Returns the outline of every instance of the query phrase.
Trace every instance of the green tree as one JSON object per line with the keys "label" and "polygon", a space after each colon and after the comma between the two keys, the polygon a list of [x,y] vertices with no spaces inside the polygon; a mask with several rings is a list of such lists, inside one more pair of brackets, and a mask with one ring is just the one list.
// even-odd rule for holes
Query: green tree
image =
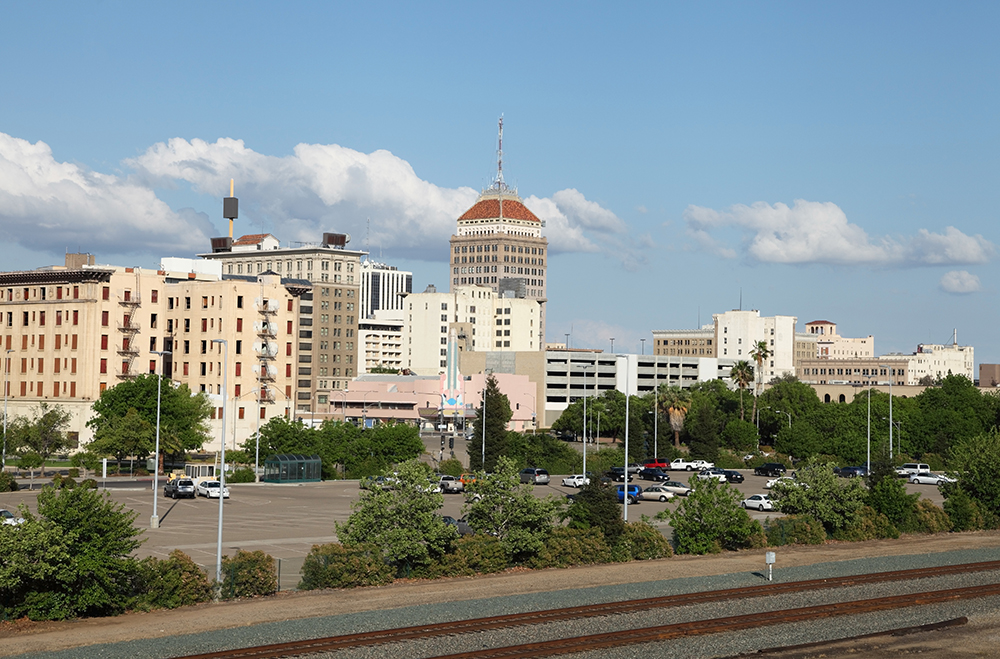
{"label": "green tree", "polygon": [[87,447],[88,451],[100,458],[111,454],[120,462],[132,455],[141,460],[153,451],[155,446],[155,428],[139,415],[134,408],[128,411],[124,417],[114,417],[97,429],[94,440]]}
{"label": "green tree", "polygon": [[819,520],[830,534],[848,527],[854,524],[866,502],[867,492],[860,479],[853,478],[845,479],[839,478],[833,471],[835,464],[812,461],[797,469],[795,482],[779,481],[772,490],[771,497],[782,512],[797,515],[807,515]]}
{"label": "green tree", "polygon": [[414,568],[428,565],[436,558],[442,555],[457,537],[456,529],[444,523],[443,518],[436,514],[445,501],[443,495],[429,487],[427,467],[414,460],[400,464],[396,473],[393,489],[372,489],[364,491],[359,500],[352,504],[352,513],[344,524],[336,523],[336,532],[341,543],[346,547],[374,544],[380,548],[384,557],[404,575]]}
{"label": "green tree", "polygon": [[624,532],[625,524],[615,490],[599,485],[596,480],[581,488],[568,508],[565,515],[568,527],[578,529],[600,529],[610,547],[616,545]]}
{"label": "green tree", "polygon": [[735,363],[730,372],[730,378],[736,383],[740,393],[740,419],[744,420],[743,392],[754,380],[754,370],[752,365],[743,359]]}
{"label": "green tree", "polygon": [[113,501],[108,494],[85,488],[45,488],[38,494],[37,515],[21,510],[26,521],[17,527],[0,527],[0,608],[7,617],[27,616],[33,619],[61,619],[119,613],[125,606],[135,568],[131,554],[141,543],[138,536],[143,532],[133,526],[136,513]]}
{"label": "green tree", "polygon": [[757,366],[756,371],[757,375],[755,387],[753,412],[751,421],[755,420],[756,416],[758,400],[763,382],[763,362],[767,360],[774,354],[770,349],[766,340],[760,340],[755,343],[753,348],[750,353],[751,358],[756,362]]}
{"label": "green tree", "polygon": [[8,431],[9,446],[13,446],[16,452],[37,454],[41,459],[41,466],[44,470],[44,465],[53,454],[63,450],[69,445],[65,431],[69,424],[71,415],[58,405],[51,406],[42,401],[35,410],[31,419],[16,417],[13,423],[9,424]]}
{"label": "green tree", "polygon": [[960,492],[976,503],[978,510],[982,513],[986,527],[992,527],[1000,523],[1000,471],[997,467],[1000,463],[1000,431],[994,428],[988,432],[969,437],[959,438],[951,447],[949,461],[957,478],[957,483],[941,489],[948,500]]}
{"label": "green tree", "polygon": [[[509,400],[501,391],[494,375],[491,373],[487,376],[484,403],[477,409],[473,427],[474,439],[468,443],[470,469],[490,471],[494,470],[499,456],[506,454],[507,426],[512,416]],[[485,452],[485,464],[482,458]],[[483,429],[485,423],[485,436]]]}
{"label": "green tree", "polygon": [[674,433],[674,445],[675,449],[680,449],[680,433],[683,429],[686,416],[691,407],[691,397],[689,393],[679,387],[673,386],[665,390],[662,395],[663,399],[668,415],[671,428]]}
{"label": "green tree", "polygon": [[[176,447],[184,451],[198,450],[209,438],[207,421],[212,411],[212,405],[204,393],[193,394],[185,383],[175,386],[171,380],[164,378],[160,388],[160,411],[161,447]],[[139,416],[155,428],[157,419],[157,388],[159,376],[155,374],[144,374],[132,379],[124,381],[102,392],[100,398],[93,403],[94,416],[86,424],[96,432],[114,420],[125,417],[131,409],[135,409]]]}
{"label": "green tree", "polygon": [[534,495],[532,486],[520,484],[518,466],[504,455],[497,460],[494,474],[477,473],[476,481],[467,487],[464,511],[469,524],[478,533],[485,533],[498,539],[511,562],[519,562],[529,558],[541,549],[547,536],[551,533],[557,504],[551,497],[540,499]]}
{"label": "green tree", "polygon": [[735,550],[764,545],[764,534],[761,525],[750,517],[740,504],[743,496],[740,492],[726,483],[719,483],[716,479],[700,480],[692,478],[692,491],[683,498],[675,511],[664,510],[656,515],[656,519],[669,520],[673,529],[673,543],[678,554],[696,554],[717,553],[723,550]]}
{"label": "green tree", "polygon": [[531,466],[547,469],[552,474],[577,473],[582,467],[582,454],[565,443],[546,433],[533,434],[510,431],[507,436],[507,456],[514,460],[520,467]]}
{"label": "green tree", "polygon": [[758,446],[759,438],[756,427],[752,423],[738,419],[734,419],[727,424],[722,434],[722,442],[724,446],[737,452],[742,453],[755,450]]}

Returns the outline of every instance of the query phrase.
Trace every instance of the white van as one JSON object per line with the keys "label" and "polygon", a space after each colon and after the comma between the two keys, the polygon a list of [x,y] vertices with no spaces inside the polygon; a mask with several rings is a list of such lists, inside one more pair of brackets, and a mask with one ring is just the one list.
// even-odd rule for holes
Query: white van
{"label": "white van", "polygon": [[922,463],[906,463],[896,469],[897,476],[906,477],[911,475],[922,472],[929,472],[930,468],[928,464]]}

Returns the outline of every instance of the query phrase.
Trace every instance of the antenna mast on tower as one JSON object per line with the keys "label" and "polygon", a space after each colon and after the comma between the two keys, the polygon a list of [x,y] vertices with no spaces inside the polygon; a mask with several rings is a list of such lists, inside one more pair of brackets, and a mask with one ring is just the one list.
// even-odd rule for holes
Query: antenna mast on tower
{"label": "antenna mast on tower", "polygon": [[503,177],[502,167],[503,159],[502,141],[503,135],[503,114],[498,120],[498,170],[495,185],[498,190],[499,198],[499,206],[500,210],[499,215],[501,222],[503,218],[503,192],[506,187]]}

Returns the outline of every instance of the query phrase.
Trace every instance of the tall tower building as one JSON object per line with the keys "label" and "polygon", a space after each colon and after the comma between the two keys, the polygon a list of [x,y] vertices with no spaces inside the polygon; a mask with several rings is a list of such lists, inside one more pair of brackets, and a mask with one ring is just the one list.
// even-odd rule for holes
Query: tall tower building
{"label": "tall tower building", "polygon": [[460,286],[474,284],[489,286],[498,296],[538,300],[540,306],[539,349],[544,350],[547,239],[540,234],[544,223],[524,205],[515,188],[509,188],[503,180],[502,155],[503,118],[499,122],[498,161],[497,175],[491,186],[483,191],[474,205],[458,218],[456,234],[451,237],[451,291]]}

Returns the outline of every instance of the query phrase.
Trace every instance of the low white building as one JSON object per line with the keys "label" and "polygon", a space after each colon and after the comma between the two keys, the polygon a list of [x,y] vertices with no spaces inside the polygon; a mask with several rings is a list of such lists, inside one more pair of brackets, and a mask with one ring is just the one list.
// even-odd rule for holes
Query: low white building
{"label": "low white building", "polygon": [[829,321],[821,320],[806,323],[806,334],[816,335],[816,352],[814,356],[818,358],[841,359],[866,359],[874,357],[874,339],[873,335],[857,338],[840,336],[837,331],[837,325]]}
{"label": "low white building", "polygon": [[400,371],[405,368],[403,349],[404,320],[402,310],[376,310],[370,318],[360,320],[358,334],[362,354],[358,361],[359,375],[371,372],[373,368],[381,367]]}
{"label": "low white building", "polygon": [[974,346],[968,346],[936,344],[918,344],[916,352],[910,354],[892,353],[880,357],[881,360],[905,360],[908,364],[907,374],[908,378],[907,384],[916,385],[925,377],[929,377],[936,381],[950,374],[963,375],[974,381]]}
{"label": "low white building", "polygon": [[733,310],[720,314],[714,314],[717,354],[719,358],[738,361],[740,360],[753,361],[751,355],[757,342],[762,341],[766,342],[772,356],[762,364],[760,376],[765,383],[774,377],[794,372],[795,367],[796,317],[778,315],[770,317],[761,317],[758,310]]}

